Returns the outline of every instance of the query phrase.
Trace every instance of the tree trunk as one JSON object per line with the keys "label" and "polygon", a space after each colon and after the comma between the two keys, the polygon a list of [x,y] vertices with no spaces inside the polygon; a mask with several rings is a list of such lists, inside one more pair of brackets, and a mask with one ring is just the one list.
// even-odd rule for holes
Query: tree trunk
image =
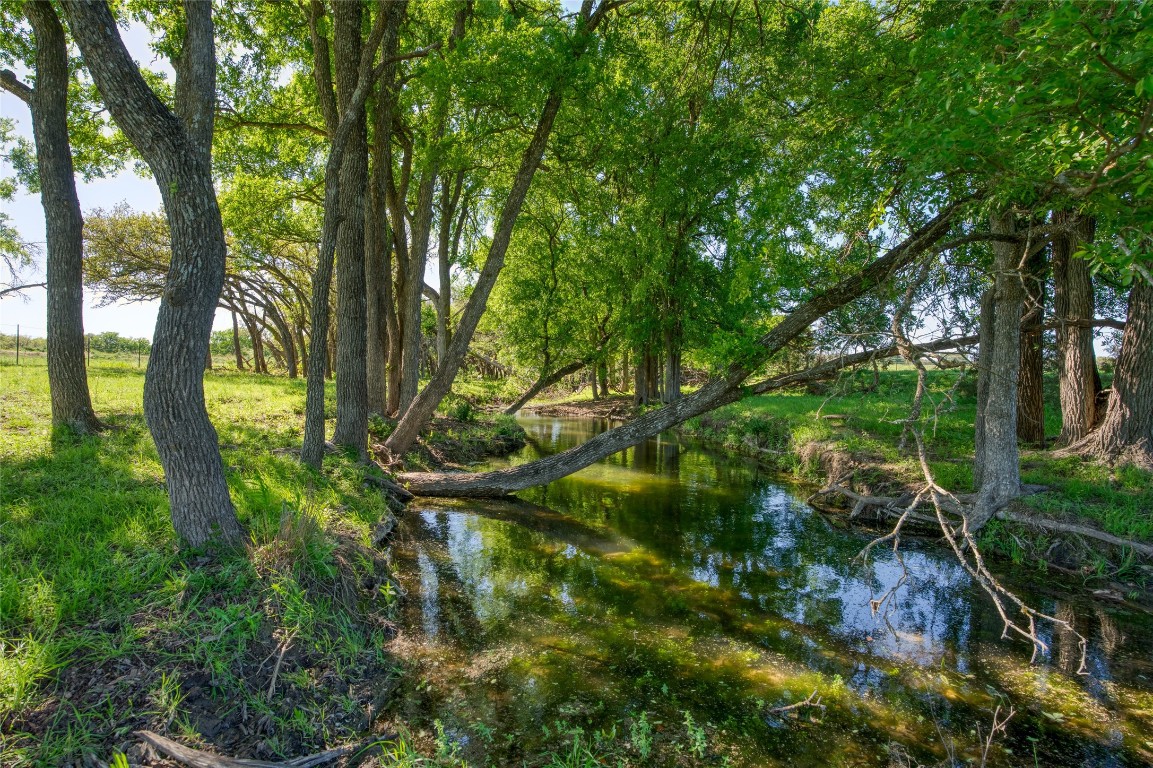
{"label": "tree trunk", "polygon": [[437,318],[436,339],[436,354],[438,366],[444,361],[447,351],[450,330],[451,298],[452,291],[451,282],[452,251],[454,242],[453,223],[456,206],[458,205],[463,184],[464,173],[456,173],[455,185],[449,185],[447,177],[441,184],[440,216],[438,248],[439,295],[436,307]]}
{"label": "tree trunk", "polygon": [[313,279],[311,344],[309,354],[304,436],[301,454],[302,463],[320,469],[323,457],[325,426],[324,396],[325,392],[324,372],[328,346],[323,343],[329,332],[329,296],[339,225],[343,156],[354,131],[362,124],[364,106],[371,84],[382,73],[372,69],[376,46],[383,41],[383,55],[386,60],[396,51],[399,24],[405,10],[401,3],[388,4],[374,23],[368,44],[361,52],[356,86],[339,118],[326,164],[322,230],[316,270]]}
{"label": "tree trunk", "polygon": [[243,319],[253,348],[253,368],[256,373],[261,374],[267,374],[268,372],[263,347],[263,343],[262,330],[260,326],[259,321],[255,316],[246,312],[242,314]]}
{"label": "tree trunk", "polygon": [[633,401],[635,406],[648,405],[648,400],[649,386],[648,377],[649,367],[647,363],[649,356],[646,349],[643,348],[638,351],[635,371],[634,390],[634,396]]}
{"label": "tree trunk", "polygon": [[[386,320],[387,307],[391,302],[391,274],[388,236],[378,168],[374,168],[369,185],[369,210],[366,220],[366,248],[367,256],[365,281],[367,289],[366,319],[367,324],[366,369],[367,403],[369,414],[387,415],[387,364],[389,351],[388,326]],[[389,140],[380,134],[381,127],[378,120],[374,141],[379,148],[379,142]],[[377,150],[374,157],[381,158],[381,153]]]}
{"label": "tree trunk", "polygon": [[[449,391],[465,356],[495,283],[503,267],[512,233],[536,171],[540,164],[563,99],[563,83],[556,83],[547,96],[531,140],[526,148],[495,227],[487,256],[446,352],[443,364],[424,389],[404,412],[396,428],[385,443],[392,455],[403,455],[416,439],[420,431]],[[609,4],[603,4],[593,11],[591,2],[585,2],[580,11],[582,29],[575,40],[571,55],[573,61],[579,60],[585,51],[594,31],[607,12]]]}
{"label": "tree trunk", "polygon": [[[335,444],[352,448],[362,459],[367,453],[368,398],[366,376],[366,281],[364,192],[367,184],[367,153],[365,112],[362,104],[355,109],[354,123],[344,154],[340,171],[340,202],[336,268],[337,290],[336,423],[332,440]],[[333,42],[338,102],[342,113],[348,110],[358,83],[362,45],[361,33],[363,8],[360,2],[335,2],[333,6]]]}
{"label": "tree trunk", "polygon": [[1100,427],[1081,442],[1076,449],[1110,461],[1130,461],[1143,469],[1153,470],[1153,286],[1137,273],[1130,294],[1127,318],[1105,417]]}
{"label": "tree trunk", "polygon": [[233,344],[236,367],[239,372],[245,370],[244,358],[242,352],[237,315],[235,311],[231,312],[233,335]]}
{"label": "tree trunk", "polygon": [[991,362],[994,343],[995,313],[994,288],[986,288],[982,294],[980,304],[978,373],[976,398],[974,471],[973,476],[974,489],[979,489],[983,483],[985,461],[985,427],[990,385],[992,374]]}
{"label": "tree trunk", "polygon": [[84,355],[82,255],[82,216],[76,191],[67,121],[67,96],[70,77],[67,45],[64,30],[50,2],[25,2],[24,9],[36,38],[35,89],[29,89],[11,77],[2,78],[7,88],[26,102],[31,112],[47,244],[47,365],[53,426],[84,435],[99,431],[102,427],[93,410],[88,387]]}
{"label": "tree trunk", "polygon": [[1021,329],[1020,368],[1017,415],[1017,436],[1020,441],[1038,447],[1045,447],[1043,379],[1043,336],[1046,258],[1044,248],[1038,248],[1028,259],[1022,276],[1025,299]]}
{"label": "tree trunk", "polygon": [[[1021,249],[1017,244],[995,241],[993,245],[994,257],[994,274],[992,350],[981,350],[981,364],[988,372],[987,400],[984,411],[981,466],[982,476],[976,505],[969,521],[970,531],[979,530],[995,513],[1020,494],[1019,455],[1016,424],[1021,335],[1020,324],[1024,299],[1024,290],[1020,268]],[[991,231],[995,234],[1013,235],[1016,229],[1012,214],[1006,213],[991,216]]]}
{"label": "tree trunk", "polygon": [[602,433],[572,449],[509,469],[478,473],[406,473],[400,477],[413,493],[420,495],[489,497],[505,495],[525,488],[548,483],[572,473],[614,453],[641,442],[692,417],[737,400],[743,395],[742,384],[752,372],[822,317],[889,280],[896,271],[906,267],[945,235],[954,216],[967,200],[944,207],[936,217],[897,246],[856,274],[802,304],[757,341],[756,351],[740,363],[734,363],[722,374],[714,377],[698,390],[671,404],[644,414],[630,422]]}
{"label": "tree trunk", "polygon": [[1058,439],[1058,444],[1069,445],[1087,436],[1098,420],[1096,402],[1100,384],[1093,344],[1093,328],[1079,326],[1077,321],[1088,321],[1094,318],[1094,294],[1089,264],[1074,255],[1079,243],[1092,241],[1094,233],[1094,220],[1090,217],[1082,218],[1074,210],[1054,213],[1053,224],[1074,227],[1077,233],[1057,235],[1053,243],[1054,317],[1057,324],[1057,348],[1056,352],[1062,419],[1062,430]]}
{"label": "tree trunk", "polygon": [[607,361],[603,360],[596,364],[596,369],[599,375],[600,387],[603,397],[610,397],[609,386],[609,373]]}
{"label": "tree trunk", "polygon": [[185,26],[181,56],[176,68],[175,102],[179,118],[150,90],[120,39],[117,25],[106,3],[64,2],[73,34],[91,74],[114,120],[151,167],[162,196],[170,228],[172,259],[159,311],[144,387],[144,412],[166,475],[173,525],[180,539],[197,547],[213,541],[238,546],[245,538],[229,496],[216,434],[205,407],[202,372],[209,350],[211,328],[224,277],[226,245],[213,183],[210,152],[215,110],[215,55],[211,4],[185,1]]}
{"label": "tree trunk", "polygon": [[667,404],[679,399],[681,394],[680,350],[676,332],[672,329],[666,329],[664,333],[664,381],[662,401]]}
{"label": "tree trunk", "polygon": [[308,369],[309,349],[305,337],[305,332],[302,326],[298,324],[294,324],[294,329],[296,337],[303,376],[308,377]]}
{"label": "tree trunk", "polygon": [[504,413],[510,415],[514,414],[540,392],[557,383],[566,377],[578,371],[585,366],[586,362],[582,360],[571,363],[549,374],[542,373],[533,385],[512,404],[505,409]]}
{"label": "tree trunk", "polygon": [[289,326],[279,308],[274,305],[270,305],[266,309],[275,329],[274,333],[283,352],[285,366],[290,379],[298,378],[298,363],[295,345]]}

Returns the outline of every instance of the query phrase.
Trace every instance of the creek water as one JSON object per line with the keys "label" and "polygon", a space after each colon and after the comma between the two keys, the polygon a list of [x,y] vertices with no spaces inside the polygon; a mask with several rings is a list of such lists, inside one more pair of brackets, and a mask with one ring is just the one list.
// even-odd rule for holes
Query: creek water
{"label": "creek water", "polygon": [[[872,536],[835,527],[801,501],[803,494],[751,463],[673,435],[650,440],[559,481],[509,500],[454,502],[418,499],[409,508],[394,549],[399,580],[407,595],[394,652],[409,668],[393,713],[413,728],[440,734],[439,745],[476,765],[536,765],[548,751],[569,756],[575,742],[613,765],[858,766],[978,762],[997,707],[1016,711],[988,751],[989,766],[1128,766],[1153,764],[1153,624],[1146,615],[1013,578],[1003,563],[995,568],[1033,607],[1068,620],[1088,639],[1085,675],[1077,673],[1082,654],[1075,634],[1038,627],[1050,650],[1031,663],[1031,645],[1002,637],[1002,623],[992,603],[944,547],[906,537],[901,546],[904,568],[890,548],[878,547],[864,564],[854,558]],[[529,446],[501,463],[516,464],[574,446],[609,426],[602,420],[523,417]],[[815,694],[823,707],[791,706]],[[869,604],[896,589],[879,610]]]}

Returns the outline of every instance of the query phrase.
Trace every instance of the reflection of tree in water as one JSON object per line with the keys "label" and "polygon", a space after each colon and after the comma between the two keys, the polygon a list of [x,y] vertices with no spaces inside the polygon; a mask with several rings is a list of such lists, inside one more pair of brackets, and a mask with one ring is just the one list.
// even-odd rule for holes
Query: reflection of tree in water
{"label": "reflection of tree in water", "polygon": [[[440,631],[478,654],[491,643],[512,642],[532,649],[529,672],[515,684],[531,687],[535,710],[583,696],[610,697],[648,673],[664,679],[688,701],[703,694],[747,709],[739,698],[767,696],[763,686],[742,677],[747,661],[725,667],[735,648],[768,649],[830,678],[839,675],[855,690],[904,702],[903,706],[939,717],[966,729],[985,718],[971,701],[950,702],[891,670],[896,659],[988,677],[983,655],[990,650],[1023,670],[1029,650],[1000,642],[1000,621],[948,554],[906,542],[904,552],[911,579],[894,596],[891,633],[869,613],[869,600],[891,589],[901,574],[891,552],[877,550],[866,566],[853,561],[866,539],[834,528],[780,487],[759,476],[751,464],[662,439],[642,444],[572,477],[522,494],[533,501],[470,502],[467,512],[437,510],[423,513],[420,536],[435,568]],[[1107,680],[1111,656],[1124,642],[1110,621],[1103,619],[1090,655],[1092,664]],[[692,655],[712,647],[709,666],[727,668],[723,695]],[[1070,664],[1069,638],[1055,637],[1053,663],[1064,672]],[[570,442],[563,429],[554,435],[542,425],[533,435],[561,449]],[[675,637],[681,657],[661,646],[662,638]]]}

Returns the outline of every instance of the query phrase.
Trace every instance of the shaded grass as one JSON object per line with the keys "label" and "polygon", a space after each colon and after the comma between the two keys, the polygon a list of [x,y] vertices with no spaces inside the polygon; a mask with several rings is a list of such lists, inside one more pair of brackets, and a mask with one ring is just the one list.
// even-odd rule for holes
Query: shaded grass
{"label": "shaded grass", "polygon": [[[346,736],[362,724],[363,708],[353,696],[318,689],[315,676],[330,672],[346,683],[369,671],[387,678],[384,629],[390,594],[385,570],[368,549],[369,529],[387,510],[381,496],[363,490],[363,468],[341,457],[328,457],[323,474],[304,468],[290,453],[297,446],[304,398],[303,382],[248,374],[208,373],[205,378],[206,400],[219,436],[233,502],[254,543],[250,555],[236,555],[214,562],[179,550],[170,523],[161,467],[141,414],[143,375],[133,361],[94,361],[89,376],[95,409],[113,428],[102,435],[80,439],[50,433],[46,371],[41,366],[0,363],[0,669],[0,748],[7,764],[56,764],[90,750],[103,754],[136,727],[171,730],[185,738],[254,746],[219,725],[243,708],[245,717],[261,723],[261,748],[271,757]],[[284,646],[291,637],[292,653],[281,672],[278,697],[265,695],[272,664],[258,665],[254,655]]]}

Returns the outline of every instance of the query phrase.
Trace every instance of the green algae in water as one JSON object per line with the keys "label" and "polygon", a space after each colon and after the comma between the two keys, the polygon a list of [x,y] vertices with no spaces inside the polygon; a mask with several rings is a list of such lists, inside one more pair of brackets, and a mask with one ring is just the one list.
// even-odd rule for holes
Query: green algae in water
{"label": "green algae in water", "polygon": [[[395,550],[406,592],[405,625],[393,649],[412,667],[392,715],[432,735],[437,721],[461,758],[475,765],[547,765],[554,759],[585,765],[886,765],[896,753],[929,765],[943,760],[951,748],[960,761],[980,754],[976,728],[986,729],[997,704],[1018,710],[990,759],[992,765],[1144,765],[1153,759],[1153,639],[1146,618],[1023,592],[1039,609],[1074,620],[1089,640],[1089,676],[1075,674],[1076,637],[1044,627],[1052,653],[1039,665],[1029,665],[1030,648],[1001,639],[1001,621],[946,551],[910,542],[903,547],[910,576],[885,617],[873,616],[868,601],[896,584],[902,569],[891,557],[879,552],[865,567],[852,561],[867,539],[832,527],[751,463],[663,435],[546,487],[503,501],[412,504]],[[517,463],[578,444],[607,426],[598,420],[526,419],[529,447],[506,461]],[[821,707],[794,706],[819,695]]]}

